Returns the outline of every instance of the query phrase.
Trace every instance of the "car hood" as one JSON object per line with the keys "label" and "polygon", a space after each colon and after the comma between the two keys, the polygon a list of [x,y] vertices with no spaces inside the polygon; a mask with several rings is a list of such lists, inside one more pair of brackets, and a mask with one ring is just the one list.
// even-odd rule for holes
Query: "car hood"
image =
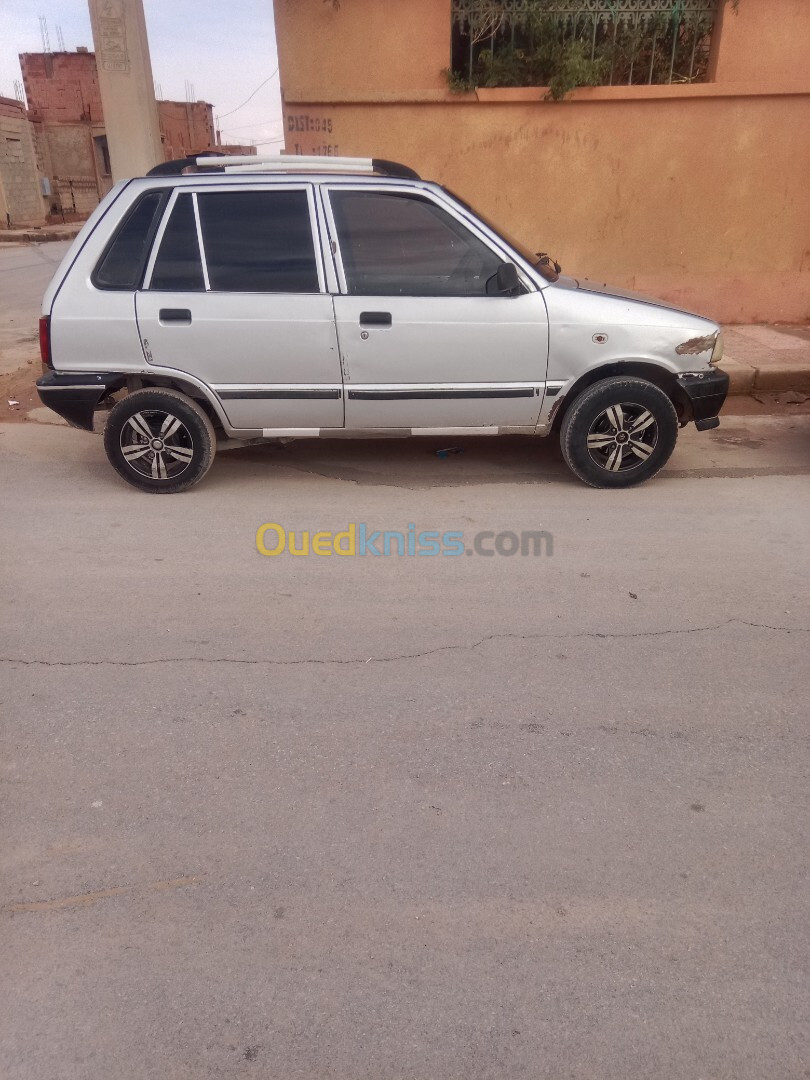
{"label": "car hood", "polygon": [[584,291],[621,299],[627,299],[703,318],[699,313],[689,311],[676,304],[633,291],[621,289],[605,283],[601,284],[587,279],[567,278],[566,285],[570,282],[569,286]]}
{"label": "car hood", "polygon": [[[550,283],[543,293],[548,313],[550,341],[549,378],[561,378],[568,370],[580,370],[583,363],[596,367],[631,361],[654,362],[673,372],[700,369],[708,365],[714,336],[721,328],[711,320],[634,293],[591,282],[562,277],[556,282]],[[699,344],[704,345],[699,354],[691,351]]]}

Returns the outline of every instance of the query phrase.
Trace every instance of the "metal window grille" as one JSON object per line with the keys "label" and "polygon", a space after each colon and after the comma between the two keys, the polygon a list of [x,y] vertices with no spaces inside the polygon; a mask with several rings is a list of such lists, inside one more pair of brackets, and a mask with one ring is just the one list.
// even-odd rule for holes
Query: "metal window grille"
{"label": "metal window grille", "polygon": [[450,82],[459,87],[549,85],[566,69],[564,77],[576,84],[593,85],[684,83],[706,81],[711,42],[720,0],[452,0],[453,51]]}

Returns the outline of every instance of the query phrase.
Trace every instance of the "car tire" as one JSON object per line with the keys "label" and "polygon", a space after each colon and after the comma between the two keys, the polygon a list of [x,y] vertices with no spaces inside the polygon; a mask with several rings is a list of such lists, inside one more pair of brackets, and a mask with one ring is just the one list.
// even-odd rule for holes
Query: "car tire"
{"label": "car tire", "polygon": [[110,463],[124,480],[143,491],[151,493],[177,493],[192,487],[204,477],[213,462],[216,450],[216,436],[211,421],[199,404],[176,390],[160,388],[148,388],[129,393],[111,411],[104,432],[104,446]]}
{"label": "car tire", "polygon": [[664,391],[645,379],[618,376],[602,380],[585,389],[574,401],[565,415],[560,434],[563,455],[571,471],[587,485],[600,488],[622,488],[636,485],[653,477],[667,462],[677,442],[678,420],[673,403]]}

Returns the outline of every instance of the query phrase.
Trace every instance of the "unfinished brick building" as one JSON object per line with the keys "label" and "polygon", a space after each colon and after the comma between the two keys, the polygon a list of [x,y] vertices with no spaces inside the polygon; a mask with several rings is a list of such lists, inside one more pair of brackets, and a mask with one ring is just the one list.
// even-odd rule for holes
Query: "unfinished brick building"
{"label": "unfinished brick building", "polygon": [[112,185],[94,53],[84,48],[74,52],[20,54],[20,64],[41,174],[50,179],[52,211],[80,215],[88,214]]}
{"label": "unfinished brick building", "polygon": [[[24,53],[19,56],[39,174],[45,181],[45,211],[64,219],[87,216],[113,184],[95,56],[89,49],[81,47],[74,52]],[[187,102],[161,100],[157,102],[162,143],[166,159],[215,148],[225,152],[251,153],[251,148],[216,146],[212,104],[203,101]]]}

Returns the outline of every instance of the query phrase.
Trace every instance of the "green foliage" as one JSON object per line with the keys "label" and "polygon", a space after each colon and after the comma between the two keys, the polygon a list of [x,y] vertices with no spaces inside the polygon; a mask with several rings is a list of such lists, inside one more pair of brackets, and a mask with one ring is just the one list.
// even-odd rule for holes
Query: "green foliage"
{"label": "green foliage", "polygon": [[476,85],[474,80],[470,79],[448,67],[440,73],[446,78],[449,88],[452,93],[463,93],[473,91]]}
{"label": "green foliage", "polygon": [[570,90],[578,86],[599,85],[605,78],[605,62],[600,58],[591,61],[582,42],[576,40],[558,41],[548,38],[533,49],[505,49],[480,53],[476,76],[470,81],[456,74],[456,83],[468,90],[474,86],[493,87],[549,86],[549,97],[558,101]]}
{"label": "green foliage", "polygon": [[566,43],[559,51],[553,72],[548,80],[549,90],[548,97],[554,100],[562,100],[568,91],[579,86],[596,86],[604,82],[607,65],[606,59],[599,57],[591,61],[583,41],[575,40]]}

